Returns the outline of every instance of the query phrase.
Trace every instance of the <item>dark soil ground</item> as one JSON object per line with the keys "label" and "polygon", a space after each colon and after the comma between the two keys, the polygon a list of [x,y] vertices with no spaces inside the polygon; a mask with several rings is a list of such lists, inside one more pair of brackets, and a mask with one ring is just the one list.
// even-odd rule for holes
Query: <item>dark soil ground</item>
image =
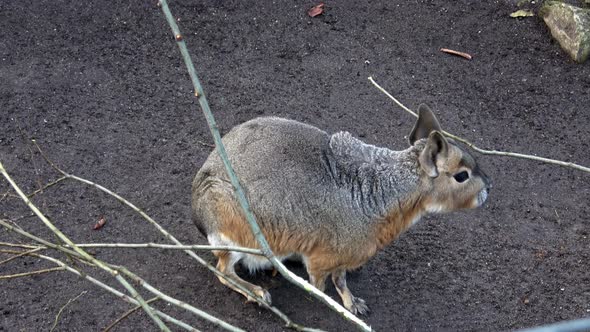
{"label": "dark soil ground", "polygon": [[[516,9],[510,1],[327,1],[325,14],[311,19],[305,11],[317,3],[306,1],[174,1],[170,4],[179,21],[212,108],[223,132],[246,120],[263,115],[279,115],[315,125],[331,132],[346,130],[368,142],[396,149],[406,148],[406,136],[414,122],[366,80],[370,75],[412,109],[425,102],[435,110],[446,130],[463,136],[484,147],[528,153],[590,165],[590,66],[574,64],[552,39],[539,18],[513,19],[507,15]],[[61,168],[110,188],[146,210],[183,243],[206,243],[190,220],[190,181],[210,151],[211,139],[171,33],[155,1],[5,1],[0,2],[0,160],[27,193],[59,177],[32,151],[23,136],[34,137]],[[518,159],[480,156],[479,161],[495,184],[487,205],[481,209],[425,218],[361,269],[350,274],[348,281],[353,293],[365,299],[373,311],[365,320],[377,331],[501,331],[590,316],[589,225],[590,176],[579,171]],[[131,306],[67,271],[0,281],[0,331],[49,331],[61,307],[86,290],[62,311],[57,326],[58,331],[100,331]],[[94,249],[97,257],[111,263],[125,265],[165,292],[243,328],[254,331],[283,331],[281,320],[221,285],[211,273],[181,252],[155,250]],[[162,235],[128,208],[92,188],[67,181],[34,197],[34,202],[75,242],[166,242]],[[275,305],[298,323],[333,331],[352,330],[353,326],[282,278],[263,274],[250,278],[270,289]],[[8,182],[0,180],[0,218],[15,220],[20,227],[52,241],[56,240],[19,200],[6,195]],[[0,265],[0,275],[37,270],[53,266],[39,259],[23,258]],[[138,312],[116,326],[118,331],[157,330],[144,313]],[[155,306],[205,331],[217,328],[161,301]],[[438,52],[441,46],[472,53],[472,61]],[[30,242],[2,229],[0,242]],[[92,227],[103,214],[108,224],[95,232]],[[115,280],[91,269],[91,274],[115,286]],[[302,266],[290,265],[304,277]],[[337,298],[333,286],[326,291]]]}

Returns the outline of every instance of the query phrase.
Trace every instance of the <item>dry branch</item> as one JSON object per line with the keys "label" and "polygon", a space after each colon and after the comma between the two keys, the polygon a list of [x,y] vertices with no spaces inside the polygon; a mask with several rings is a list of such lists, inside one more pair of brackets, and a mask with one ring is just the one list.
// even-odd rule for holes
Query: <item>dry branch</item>
{"label": "dry branch", "polygon": [[131,243],[89,243],[87,244],[77,244],[75,245],[81,248],[128,248],[135,249],[150,248],[161,249],[184,250],[205,250],[210,251],[212,250],[241,252],[250,254],[263,256],[263,253],[258,249],[245,248],[241,247],[227,246],[196,245],[176,245],[152,243],[139,243],[135,244]]}
{"label": "dry branch", "polygon": [[57,184],[66,179],[67,179],[67,177],[63,176],[47,184],[36,190],[30,194],[27,195],[28,198],[31,198],[37,194],[42,192],[47,189]]}
{"label": "dry branch", "polygon": [[[33,271],[27,272],[8,275],[0,275],[0,280],[12,279],[17,278],[24,277],[41,274],[59,271],[61,271],[65,269],[61,267],[53,267],[55,268],[51,268]],[[30,253],[32,252],[27,252]]]}
{"label": "dry branch", "polygon": [[[16,256],[13,256],[9,258],[2,261],[0,261],[0,265],[2,265],[11,261],[18,258],[28,254],[29,253],[36,252],[43,249],[44,248],[38,247],[35,248],[30,250],[22,253]],[[0,245],[2,245],[1,243]]]}
{"label": "dry branch", "polygon": [[[552,159],[525,154],[492,150],[487,150],[479,148],[469,141],[453,134],[443,131],[444,135],[461,142],[477,152],[486,155],[494,155],[512,157],[531,160],[540,161],[546,163],[567,167],[590,173],[590,168],[573,163]],[[369,81],[382,92],[396,103],[400,107],[417,118],[417,114],[405,106],[394,97],[387,91],[375,82],[373,78],[369,77]]]}
{"label": "dry branch", "polygon": [[[80,294],[73,298],[68,300],[66,304],[60,308],[60,309],[56,315],[54,322],[50,330],[50,332],[53,332],[55,329],[59,321],[59,319],[64,309],[73,302],[75,301],[87,292],[88,291],[84,291],[80,293]],[[65,271],[65,267],[58,267],[60,268]]]}
{"label": "dry branch", "polygon": [[[108,332],[115,326],[128,317],[142,307],[138,305],[131,309],[126,312],[120,317],[107,326],[102,332]],[[154,297],[146,301],[147,305],[161,298],[157,297]]]}
{"label": "dry branch", "polygon": [[14,247],[18,248],[29,249],[33,250],[34,249],[42,249],[41,247],[33,245],[22,244],[18,243],[12,243],[0,242],[0,246]]}

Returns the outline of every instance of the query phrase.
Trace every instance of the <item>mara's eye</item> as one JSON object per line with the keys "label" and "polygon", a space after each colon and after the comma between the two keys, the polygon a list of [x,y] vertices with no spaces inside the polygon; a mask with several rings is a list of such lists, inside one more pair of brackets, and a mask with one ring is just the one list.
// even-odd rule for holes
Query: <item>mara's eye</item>
{"label": "mara's eye", "polygon": [[461,183],[465,181],[469,178],[469,175],[467,171],[463,171],[458,173],[452,176],[454,177],[454,178],[457,182]]}

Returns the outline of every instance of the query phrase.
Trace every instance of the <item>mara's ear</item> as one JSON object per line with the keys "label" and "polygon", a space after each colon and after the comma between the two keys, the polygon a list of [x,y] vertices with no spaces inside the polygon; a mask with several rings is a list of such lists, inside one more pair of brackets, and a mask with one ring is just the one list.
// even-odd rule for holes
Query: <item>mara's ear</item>
{"label": "mara's ear", "polygon": [[421,153],[419,157],[420,166],[426,173],[429,177],[434,178],[438,176],[439,172],[437,168],[437,159],[446,159],[448,155],[448,143],[446,139],[441,132],[437,131],[432,131],[429,135],[426,145],[424,149]]}
{"label": "mara's ear", "polygon": [[418,118],[409,136],[409,142],[412,146],[416,141],[420,139],[429,137],[430,133],[434,131],[438,131],[442,132],[441,126],[433,113],[427,105],[421,104],[418,110]]}

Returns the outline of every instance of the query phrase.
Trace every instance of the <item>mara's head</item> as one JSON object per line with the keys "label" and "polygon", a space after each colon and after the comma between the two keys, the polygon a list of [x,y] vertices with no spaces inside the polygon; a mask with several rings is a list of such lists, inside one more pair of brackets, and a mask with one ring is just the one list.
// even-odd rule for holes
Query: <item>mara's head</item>
{"label": "mara's head", "polygon": [[431,110],[426,105],[420,105],[418,113],[418,119],[409,137],[410,144],[421,148],[418,159],[420,166],[420,192],[424,208],[429,212],[445,212],[462,209],[476,208],[482,205],[487,198],[491,187],[489,179],[478,166],[476,161],[467,151],[453,140],[445,137],[439,123]]}

